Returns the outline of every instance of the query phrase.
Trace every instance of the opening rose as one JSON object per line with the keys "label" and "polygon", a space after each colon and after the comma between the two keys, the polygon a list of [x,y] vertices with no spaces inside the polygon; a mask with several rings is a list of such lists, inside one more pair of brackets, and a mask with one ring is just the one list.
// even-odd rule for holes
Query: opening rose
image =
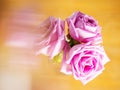
{"label": "opening rose", "polygon": [[38,36],[37,36],[38,38],[36,44],[37,54],[43,54],[49,56],[50,56],[51,59],[62,51],[63,48],[65,43],[64,34],[64,25],[65,27],[64,23],[65,25],[64,21],[60,20],[60,19],[52,17],[49,17],[49,18],[42,23],[41,23],[40,27],[38,31]]}
{"label": "opening rose", "polygon": [[109,60],[103,48],[104,47],[91,45],[81,44],[82,45],[78,44],[80,45],[76,45],[71,48],[68,54],[68,58],[65,62],[65,64],[63,64],[64,70],[62,70],[63,73],[68,74],[73,74],[73,75],[76,80],[80,80],[83,84],[85,84],[92,80],[93,79],[102,72],[104,68],[104,64],[106,64]]}
{"label": "opening rose", "polygon": [[74,13],[68,18],[67,19],[68,26],[69,28],[69,32],[71,36],[71,37],[80,42],[84,42],[85,44],[85,42],[98,41],[95,43],[100,43],[102,42],[101,33],[100,35],[101,28],[98,24],[98,22],[92,17],[87,15],[80,12],[76,12]]}

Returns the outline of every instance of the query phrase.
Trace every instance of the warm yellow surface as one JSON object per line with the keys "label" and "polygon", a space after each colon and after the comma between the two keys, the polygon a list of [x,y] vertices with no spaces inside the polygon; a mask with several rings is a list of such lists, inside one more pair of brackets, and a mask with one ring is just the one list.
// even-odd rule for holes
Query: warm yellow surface
{"label": "warm yellow surface", "polygon": [[[104,44],[103,44],[108,55],[111,61],[105,66],[105,71],[95,79],[89,83],[85,86],[84,87],[80,81],[76,81],[73,77],[64,75],[59,72],[59,65],[55,64],[54,64],[46,58],[47,57],[42,56],[39,57],[39,64],[40,62],[39,67],[38,67],[30,74],[32,78],[32,80],[31,84],[32,90],[120,90],[120,36],[120,6],[120,1],[118,0],[8,0],[5,2],[8,2],[5,7],[9,6],[8,7],[13,9],[27,7],[27,6],[31,7],[35,7],[38,11],[40,13],[42,13],[47,16],[53,16],[60,17],[63,19],[64,19],[70,15],[75,11],[79,10],[96,18],[99,22],[99,23],[102,27],[102,32]],[[42,61],[41,58],[41,57],[42,57]]]}

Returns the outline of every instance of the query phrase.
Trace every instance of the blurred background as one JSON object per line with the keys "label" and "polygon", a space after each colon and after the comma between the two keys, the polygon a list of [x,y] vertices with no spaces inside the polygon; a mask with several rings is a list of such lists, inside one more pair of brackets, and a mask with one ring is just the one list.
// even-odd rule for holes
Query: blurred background
{"label": "blurred background", "polygon": [[[119,39],[120,33],[120,1],[118,0],[0,0],[0,90],[55,90],[120,90],[120,37]],[[86,85],[84,87],[80,81],[76,81],[72,76],[66,76],[59,72],[60,68],[60,65],[48,60],[48,57],[46,57],[42,55],[35,57],[34,54],[34,50],[31,48],[33,44],[34,39],[33,34],[32,32],[38,28],[41,21],[50,16],[60,17],[60,18],[64,19],[69,16],[74,12],[78,10],[87,14],[94,17],[99,23],[102,28],[103,44],[106,51],[111,61],[107,64],[106,63],[104,72],[92,81]]]}

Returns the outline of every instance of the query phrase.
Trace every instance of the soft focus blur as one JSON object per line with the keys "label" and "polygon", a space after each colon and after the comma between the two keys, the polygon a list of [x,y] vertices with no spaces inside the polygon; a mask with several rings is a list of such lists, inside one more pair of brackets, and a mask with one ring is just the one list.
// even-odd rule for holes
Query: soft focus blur
{"label": "soft focus blur", "polygon": [[[120,88],[120,53],[120,37],[119,39],[120,33],[120,7],[119,9],[120,1],[118,0],[0,0],[0,90],[119,90]],[[85,86],[79,81],[77,81],[71,76],[67,76],[60,73],[60,65],[48,60],[48,57],[46,57],[42,55],[36,56],[34,53],[33,45],[34,41],[34,36],[35,32],[39,27],[40,22],[49,16],[53,16],[58,17],[64,19],[69,16],[74,12],[78,10],[92,16],[96,19],[97,19],[99,23],[102,28],[103,44],[106,51],[111,61],[107,65],[106,63],[104,72],[95,79],[89,83]]]}

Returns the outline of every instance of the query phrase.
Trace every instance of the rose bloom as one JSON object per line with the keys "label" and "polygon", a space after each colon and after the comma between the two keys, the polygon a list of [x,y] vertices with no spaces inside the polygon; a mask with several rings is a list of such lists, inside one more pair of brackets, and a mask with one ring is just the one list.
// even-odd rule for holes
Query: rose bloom
{"label": "rose bloom", "polygon": [[109,60],[102,46],[96,45],[97,46],[93,45],[81,44],[81,45],[80,44],[73,46],[68,53],[68,56],[66,60],[65,61],[65,57],[61,68],[61,72],[64,72],[62,73],[69,75],[67,74],[72,74],[76,80],[80,80],[83,84],[85,84],[92,80],[104,70],[104,66]]}
{"label": "rose bloom", "polygon": [[37,32],[38,36],[37,34],[37,39],[35,47],[36,47],[37,53],[38,54],[43,54],[49,56],[50,56],[51,59],[55,56],[61,52],[65,44],[64,33],[65,22],[57,18],[51,17],[48,18],[48,19],[41,23],[41,24],[38,31]]}
{"label": "rose bloom", "polygon": [[99,26],[97,21],[92,17],[87,15],[80,12],[76,12],[74,13],[68,18],[67,19],[68,26],[69,28],[69,32],[72,38],[80,42],[85,42],[83,43],[88,42],[93,41],[91,42],[95,41],[96,43],[100,43],[102,42],[101,33],[100,35],[101,29],[101,27]]}
{"label": "rose bloom", "polygon": [[41,21],[38,20],[42,20],[40,18],[42,17],[33,9],[35,8],[22,8],[24,9],[20,9],[12,10],[9,14],[7,18],[6,16],[6,20],[4,25],[3,26],[5,30],[5,37],[6,37],[5,41],[5,45],[13,47],[22,48],[33,48],[34,38],[34,36],[32,32],[37,29],[37,23]]}

